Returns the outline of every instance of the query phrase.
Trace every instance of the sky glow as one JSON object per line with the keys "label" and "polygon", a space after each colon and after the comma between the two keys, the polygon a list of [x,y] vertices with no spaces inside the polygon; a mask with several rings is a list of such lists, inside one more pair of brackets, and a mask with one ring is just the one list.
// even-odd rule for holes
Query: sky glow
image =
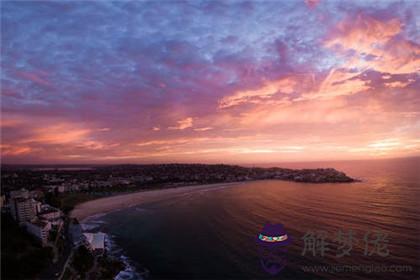
{"label": "sky glow", "polygon": [[225,1],[129,1],[38,1],[34,2],[8,1],[2,3],[1,18],[2,49],[1,53],[2,163],[96,163],[189,162],[260,163],[289,161],[359,159],[420,155],[420,37],[418,32],[420,1],[308,1]]}

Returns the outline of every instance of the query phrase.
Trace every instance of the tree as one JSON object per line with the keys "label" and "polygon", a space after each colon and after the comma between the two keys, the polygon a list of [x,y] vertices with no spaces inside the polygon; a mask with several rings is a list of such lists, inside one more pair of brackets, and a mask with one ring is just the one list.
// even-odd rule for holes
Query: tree
{"label": "tree", "polygon": [[81,279],[85,277],[85,273],[93,266],[94,262],[94,258],[90,251],[84,246],[80,246],[77,250],[73,257],[73,266],[76,271],[81,275]]}

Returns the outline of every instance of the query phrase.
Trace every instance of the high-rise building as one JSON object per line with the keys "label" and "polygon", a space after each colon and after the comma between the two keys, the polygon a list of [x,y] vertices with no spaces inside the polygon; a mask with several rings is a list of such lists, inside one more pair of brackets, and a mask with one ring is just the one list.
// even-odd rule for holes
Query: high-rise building
{"label": "high-rise building", "polygon": [[10,199],[24,198],[26,199],[30,198],[30,192],[24,188],[23,188],[19,190],[10,191]]}
{"label": "high-rise building", "polygon": [[10,202],[10,208],[12,217],[18,222],[21,223],[32,220],[36,215],[39,202],[38,202],[33,199],[28,199],[22,198],[18,197],[20,198],[12,199]]}

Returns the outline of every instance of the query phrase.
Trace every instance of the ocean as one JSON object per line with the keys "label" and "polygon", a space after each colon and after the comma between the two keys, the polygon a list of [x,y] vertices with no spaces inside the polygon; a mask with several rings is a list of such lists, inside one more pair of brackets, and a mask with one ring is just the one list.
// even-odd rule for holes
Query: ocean
{"label": "ocean", "polygon": [[[157,202],[144,204],[88,219],[83,226],[108,234],[107,244],[111,254],[119,257],[128,264],[127,270],[118,274],[117,279],[338,279],[420,279],[420,158],[405,159],[278,164],[279,167],[304,168],[333,167],[363,181],[356,183],[330,184],[312,184],[273,180],[246,182],[213,190],[205,190]],[[282,224],[291,240],[284,257],[286,264],[276,275],[272,275],[263,269],[261,262],[262,258],[256,238],[266,224]]]}

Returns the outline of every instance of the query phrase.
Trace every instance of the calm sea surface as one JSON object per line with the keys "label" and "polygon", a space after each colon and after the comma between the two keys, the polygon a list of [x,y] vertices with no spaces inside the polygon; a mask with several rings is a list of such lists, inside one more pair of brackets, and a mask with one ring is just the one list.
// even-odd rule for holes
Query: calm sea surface
{"label": "calm sea surface", "polygon": [[[420,158],[392,160],[282,164],[278,166],[296,168],[333,167],[364,181],[360,183],[342,184],[307,184],[273,180],[248,182],[224,188],[202,191],[114,212],[93,221],[100,224],[99,230],[108,233],[114,243],[114,252],[119,248],[118,254],[126,256],[137,271],[145,267],[149,270],[151,279],[295,279],[420,279]],[[260,266],[255,238],[264,224],[269,223],[282,223],[294,241],[288,248],[288,266],[276,276],[269,275]],[[308,231],[325,231],[328,250],[322,258],[317,250],[315,257],[310,251],[302,255],[305,245],[303,237]],[[354,234],[350,256],[336,257],[338,241],[334,240],[340,230],[346,233],[351,229]],[[364,237],[369,230],[368,240],[375,240],[376,234],[387,235],[388,242],[379,239],[378,246],[385,245],[389,252],[389,256],[380,256],[375,252],[370,256],[364,254],[366,244]],[[134,272],[121,273],[120,278],[134,278]],[[377,248],[374,243],[369,243],[369,252]],[[390,272],[389,270],[411,270],[411,272]]]}

